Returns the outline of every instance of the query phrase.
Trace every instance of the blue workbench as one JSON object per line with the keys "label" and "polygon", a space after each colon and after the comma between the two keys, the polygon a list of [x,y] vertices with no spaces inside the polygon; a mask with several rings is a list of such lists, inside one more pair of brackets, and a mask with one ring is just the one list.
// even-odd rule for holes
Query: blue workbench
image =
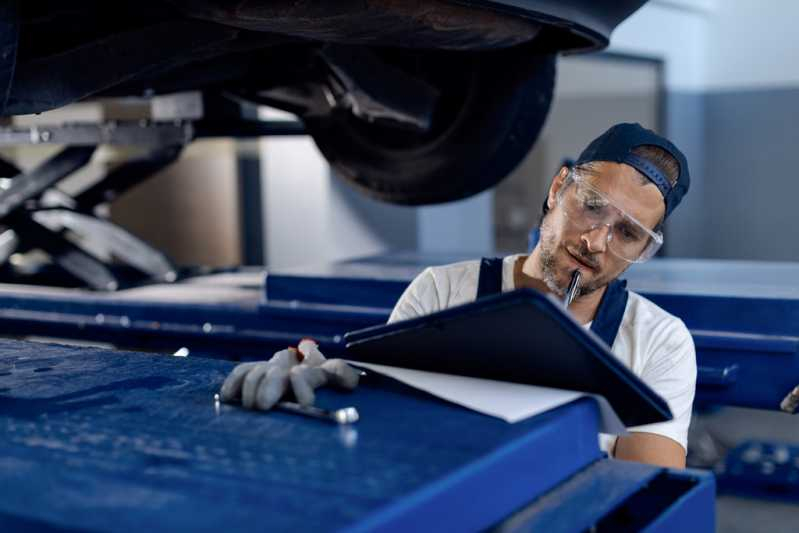
{"label": "blue workbench", "polygon": [[[73,338],[107,343],[120,347],[168,352],[187,347],[191,354],[235,360],[262,358],[306,336],[317,339],[326,355],[344,354],[343,333],[385,322],[406,285],[426,266],[466,259],[473,255],[397,253],[318,265],[310,265],[282,270],[230,272],[220,276],[199,276],[176,284],[135,288],[108,294],[82,290],[0,285],[0,334]],[[625,274],[631,287],[682,319],[693,334],[698,358],[697,405],[733,405],[776,410],[783,398],[799,381],[799,290],[793,281],[799,278],[799,265],[786,263],[668,259],[658,259],[634,266]]]}
{"label": "blue workbench", "polygon": [[[724,260],[654,259],[646,263],[633,265],[625,274],[629,288],[643,295],[683,320],[692,333],[697,351],[698,371],[696,405],[732,405],[776,410],[784,396],[799,383],[799,285],[799,264]],[[310,305],[339,301],[354,306],[391,308],[411,279],[427,266],[474,258],[473,254],[439,256],[435,254],[398,253],[380,256],[360,258],[328,265],[312,265],[268,273],[265,286],[268,299],[299,300]]]}
{"label": "blue workbench", "polygon": [[180,357],[0,340],[0,530],[21,530],[272,531],[293,530],[469,530],[491,527],[511,515],[513,528],[544,528],[548,531],[579,531],[598,523],[613,531],[618,526],[641,526],[657,532],[691,522],[696,530],[713,530],[713,479],[698,472],[678,472],[602,459],[597,444],[597,409],[592,399],[582,399],[514,425],[451,405],[371,373],[354,393],[320,390],[317,404],[331,408],[353,405],[361,412],[361,422],[346,429],[282,412],[258,413],[214,402],[213,396],[233,363],[221,360]]}

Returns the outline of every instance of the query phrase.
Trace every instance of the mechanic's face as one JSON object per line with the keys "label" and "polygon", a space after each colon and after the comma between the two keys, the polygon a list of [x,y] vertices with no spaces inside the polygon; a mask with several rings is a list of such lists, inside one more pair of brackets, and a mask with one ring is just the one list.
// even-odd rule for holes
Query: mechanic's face
{"label": "mechanic's face", "polygon": [[[601,226],[588,230],[579,229],[580,224],[575,224],[564,215],[563,206],[558,205],[557,196],[569,173],[565,166],[553,180],[547,199],[549,210],[540,227],[539,260],[544,279],[550,290],[560,295],[564,294],[574,270],[580,269],[582,278],[579,296],[584,296],[602,288],[625,271],[632,264],[608,251],[608,227]],[[617,206],[650,229],[654,228],[664,215],[665,205],[662,195],[653,183],[643,184],[641,176],[632,166],[610,162],[594,162],[589,165],[589,169],[580,173],[590,186],[600,192]]]}

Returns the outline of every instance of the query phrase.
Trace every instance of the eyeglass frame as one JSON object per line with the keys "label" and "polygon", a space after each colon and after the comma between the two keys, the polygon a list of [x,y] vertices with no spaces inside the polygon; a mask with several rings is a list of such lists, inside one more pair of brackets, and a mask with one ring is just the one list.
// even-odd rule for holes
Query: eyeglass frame
{"label": "eyeglass frame", "polygon": [[[598,190],[594,187],[574,168],[569,168],[569,171],[561,186],[556,194],[558,205],[561,205],[563,193],[573,183],[585,187],[602,199],[645,232],[656,245],[648,244],[646,245],[637,259],[633,260],[628,259],[614,252],[610,244],[612,238],[613,230],[610,224],[606,223],[597,223],[582,232],[587,233],[596,229],[601,226],[607,226],[609,230],[606,240],[608,248],[614,256],[626,262],[633,264],[646,262],[653,257],[662,246],[664,241],[662,232],[658,230],[651,230],[637,219],[619,207],[604,193]],[[651,250],[644,259],[640,258],[649,250]],[[565,207],[562,205],[564,213],[568,216]],[[660,222],[656,227],[660,227]]]}

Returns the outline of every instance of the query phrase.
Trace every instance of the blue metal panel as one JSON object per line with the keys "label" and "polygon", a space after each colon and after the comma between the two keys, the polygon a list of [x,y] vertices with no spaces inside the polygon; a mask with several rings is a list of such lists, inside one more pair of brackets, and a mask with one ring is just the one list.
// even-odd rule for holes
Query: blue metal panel
{"label": "blue metal panel", "polygon": [[799,446],[781,443],[757,441],[746,441],[737,446],[728,453],[723,464],[717,468],[719,491],[771,500],[784,500],[799,503]]}
{"label": "blue metal panel", "polygon": [[780,402],[799,382],[799,337],[744,334],[726,332],[693,330],[699,363],[699,382],[702,386],[697,389],[696,404],[735,405],[775,410],[779,409]]}
{"label": "blue metal panel", "polygon": [[631,288],[640,292],[665,309],[681,318],[691,330],[696,345],[699,370],[696,403],[701,404],[718,404],[773,409],[777,409],[784,396],[799,383],[799,290],[794,281],[799,273],[799,264],[788,263],[668,259],[635,266],[627,274]]}
{"label": "blue metal panel", "polygon": [[706,472],[688,470],[677,472],[638,463],[609,460],[596,462],[500,524],[500,531],[561,533],[583,531],[657,530],[665,524],[690,523],[689,531],[714,531],[713,476]]}
{"label": "blue metal panel", "polygon": [[[356,307],[313,304],[296,305],[286,302],[259,303],[261,288],[255,289],[253,301],[225,303],[181,302],[134,298],[123,293],[115,295],[53,291],[43,292],[10,286],[0,294],[0,331],[10,334],[35,334],[56,337],[75,337],[107,342],[122,346],[171,351],[184,346],[208,353],[224,354],[231,359],[261,357],[305,337],[315,338],[331,355],[343,351],[342,334],[347,331],[386,322],[388,310]],[[195,291],[203,291],[199,285]]]}
{"label": "blue metal panel", "polygon": [[528,501],[531,495],[540,495],[558,485],[565,479],[564,472],[574,472],[579,464],[567,458],[567,454],[574,453],[574,446],[587,450],[577,450],[576,457],[583,458],[594,449],[595,443],[590,439],[586,442],[573,442],[571,436],[559,435],[558,431],[580,422],[573,416],[563,413],[553,413],[562,418],[487,456],[454,475],[436,482],[374,514],[352,528],[355,531],[379,531],[458,530],[476,530],[486,528]]}
{"label": "blue metal panel", "polygon": [[345,302],[349,305],[392,309],[411,280],[427,267],[474,259],[474,254],[456,254],[412,253],[408,252],[358,258],[331,264],[312,265],[282,270],[269,270],[265,282],[265,292],[267,301],[277,300],[298,301],[313,303],[341,304]]}
{"label": "blue metal panel", "polygon": [[674,483],[679,482],[694,485],[691,490],[680,495],[665,509],[658,512],[656,517],[647,527],[641,530],[650,533],[670,533],[678,531],[712,532],[716,530],[715,523],[715,482],[711,473],[697,471],[686,470],[682,471],[668,471],[668,479]]}
{"label": "blue metal panel", "polygon": [[796,324],[799,324],[799,300],[787,299],[702,295],[657,293],[638,288],[630,283],[630,288],[639,292],[673,314],[680,317],[690,329],[739,333],[749,333],[765,335],[797,335]]}
{"label": "blue metal panel", "polygon": [[772,335],[799,336],[799,289],[795,281],[799,275],[799,263],[674,259],[661,259],[633,266],[625,275],[629,282],[630,288],[642,293],[666,309],[683,319],[691,329]]}
{"label": "blue metal panel", "polygon": [[556,489],[545,495],[507,519],[500,526],[501,531],[563,533],[588,530],[612,510],[638,491],[663,470],[659,468],[631,462],[615,461],[607,459],[594,463],[565,482]]}
{"label": "blue metal panel", "polygon": [[456,529],[486,527],[599,458],[596,405],[590,400],[578,401],[517,424],[509,424],[442,402],[376,375],[370,375],[354,394],[322,389],[317,398],[321,406],[356,405],[362,421],[348,431],[281,412],[262,414],[223,404],[217,412],[211,397],[233,364],[220,360],[181,358],[0,340],[0,520],[77,529],[216,530],[306,530],[356,528],[398,529],[410,525],[455,524]]}

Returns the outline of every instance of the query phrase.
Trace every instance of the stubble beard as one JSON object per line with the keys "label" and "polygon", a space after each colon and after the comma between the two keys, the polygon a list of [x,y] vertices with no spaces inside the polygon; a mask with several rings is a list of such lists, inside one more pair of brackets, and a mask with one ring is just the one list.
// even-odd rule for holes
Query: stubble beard
{"label": "stubble beard", "polygon": [[[543,281],[552,292],[559,297],[564,297],[570,281],[570,275],[563,281],[559,281],[558,273],[563,273],[566,269],[558,266],[556,254],[559,246],[554,232],[545,219],[542,223],[540,229],[541,240],[539,245],[541,248],[539,256],[539,266],[543,274]],[[577,295],[578,298],[588,295],[606,286],[608,282],[603,276],[602,276],[584,283],[580,285]],[[564,254],[568,252],[564,248]],[[588,254],[580,253],[584,256]]]}

